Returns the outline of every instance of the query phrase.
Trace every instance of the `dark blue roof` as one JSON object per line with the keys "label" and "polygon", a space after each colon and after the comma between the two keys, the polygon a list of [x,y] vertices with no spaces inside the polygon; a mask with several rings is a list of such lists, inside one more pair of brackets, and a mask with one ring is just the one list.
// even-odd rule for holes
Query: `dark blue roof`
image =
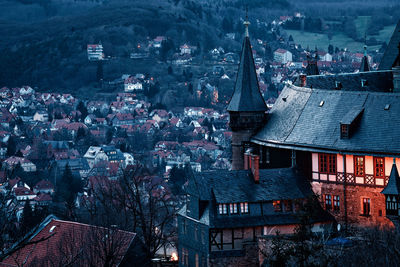
{"label": "dark blue roof", "polygon": [[386,92],[390,92],[393,88],[393,75],[391,70],[389,71],[373,71],[354,73],[347,73],[327,75],[319,75],[307,76],[307,87],[318,89],[331,89],[335,90],[339,86],[341,91],[365,91]]}
{"label": "dark blue roof", "polygon": [[385,194],[386,195],[400,195],[400,179],[399,174],[397,170],[396,164],[393,164],[392,167],[388,183],[385,188],[381,193]]}
{"label": "dark blue roof", "polygon": [[186,190],[189,194],[197,196],[202,200],[210,201],[214,196],[217,203],[261,202],[277,200],[302,199],[307,197],[312,194],[309,184],[302,174],[297,170],[290,168],[284,169],[261,169],[259,174],[260,176],[260,182],[255,184],[252,172],[248,170],[240,170],[230,171],[226,170],[210,171],[196,173],[189,179],[189,183]]}
{"label": "dark blue roof", "polygon": [[234,92],[231,98],[227,108],[228,111],[266,111],[267,107],[263,98],[260,92],[259,87],[251,46],[250,42],[249,37],[245,37],[243,44],[240,64],[238,70]]}
{"label": "dark blue roof", "polygon": [[[357,92],[303,88],[290,85],[284,88],[269,114],[269,118],[265,126],[252,138],[253,142],[270,146],[294,148],[312,151],[325,150],[379,154],[396,155],[400,154],[400,132],[399,128],[400,122],[400,94],[396,93]],[[340,139],[340,122],[353,110],[364,110],[360,117],[357,127],[352,134],[351,138],[345,139]]]}
{"label": "dark blue roof", "polygon": [[388,70],[392,69],[392,67],[399,53],[398,44],[399,46],[400,40],[400,21],[399,21],[395,29],[387,47],[385,52],[379,65],[379,69],[382,70]]}

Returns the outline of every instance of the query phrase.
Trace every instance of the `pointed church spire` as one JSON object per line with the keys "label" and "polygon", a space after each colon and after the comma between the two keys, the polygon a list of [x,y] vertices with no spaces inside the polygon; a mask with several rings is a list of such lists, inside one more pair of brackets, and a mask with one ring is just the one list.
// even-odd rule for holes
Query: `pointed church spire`
{"label": "pointed church spire", "polygon": [[243,23],[245,27],[245,37],[249,37],[249,32],[248,28],[250,24],[249,20],[248,19],[248,9],[246,5],[246,17],[244,22]]}
{"label": "pointed church spire", "polygon": [[360,72],[366,72],[370,71],[370,68],[368,60],[367,50],[367,46],[365,44],[364,46],[364,56],[363,56],[360,68]]}
{"label": "pointed church spire", "polygon": [[258,79],[257,77],[250,40],[249,36],[248,29],[249,24],[247,15],[244,24],[246,30],[245,33],[245,37],[243,43],[241,57],[235,85],[234,92],[231,98],[227,108],[228,111],[266,111],[267,107],[259,89]]}
{"label": "pointed church spire", "polygon": [[389,178],[389,180],[386,186],[382,192],[380,193],[387,195],[400,195],[400,179],[399,174],[397,170],[395,159],[392,161],[394,161]]}

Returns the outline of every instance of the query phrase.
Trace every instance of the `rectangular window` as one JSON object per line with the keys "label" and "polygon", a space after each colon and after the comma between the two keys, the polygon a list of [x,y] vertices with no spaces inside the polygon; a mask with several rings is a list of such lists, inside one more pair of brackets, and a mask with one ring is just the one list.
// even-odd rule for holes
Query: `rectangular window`
{"label": "rectangular window", "polygon": [[282,211],[281,202],[280,200],[276,200],[278,201],[273,201],[274,211],[276,212],[280,212]]}
{"label": "rectangular window", "polygon": [[220,214],[227,214],[227,205],[225,204],[220,204],[218,205],[219,213]]}
{"label": "rectangular window", "polygon": [[384,158],[382,157],[374,157],[374,173],[375,177],[382,178],[384,178],[385,174],[384,163]]}
{"label": "rectangular window", "polygon": [[286,213],[287,212],[291,212],[292,210],[292,201],[290,200],[286,200],[285,202],[284,200],[284,205]]}
{"label": "rectangular window", "polygon": [[320,153],[319,156],[319,172],[321,173],[332,174],[336,174],[336,155],[334,154],[328,154]]}
{"label": "rectangular window", "polygon": [[186,221],[184,218],[182,221],[182,230],[183,234],[186,234],[187,232],[187,228]]}
{"label": "rectangular window", "polygon": [[197,241],[198,239],[198,228],[196,224],[194,227],[194,240]]}
{"label": "rectangular window", "polygon": [[230,214],[237,214],[238,212],[237,204],[235,203],[231,203],[230,206]]}
{"label": "rectangular window", "polygon": [[240,203],[241,211],[242,214],[245,214],[249,212],[248,209],[248,203],[246,202],[242,203]]}
{"label": "rectangular window", "polygon": [[335,211],[339,211],[340,209],[340,197],[338,195],[334,195],[333,198],[333,210]]}
{"label": "rectangular window", "polygon": [[341,124],[341,138],[347,138],[349,137],[349,133],[348,128],[349,130],[349,125],[345,124]]}
{"label": "rectangular window", "polygon": [[364,156],[356,156],[354,157],[355,175],[358,176],[364,176],[365,174],[365,165]]}
{"label": "rectangular window", "polygon": [[331,210],[332,206],[332,196],[330,195],[324,195],[324,205],[326,210]]}
{"label": "rectangular window", "polygon": [[364,215],[370,215],[370,202],[371,202],[370,198],[363,198],[362,200],[363,204],[363,208],[362,213]]}

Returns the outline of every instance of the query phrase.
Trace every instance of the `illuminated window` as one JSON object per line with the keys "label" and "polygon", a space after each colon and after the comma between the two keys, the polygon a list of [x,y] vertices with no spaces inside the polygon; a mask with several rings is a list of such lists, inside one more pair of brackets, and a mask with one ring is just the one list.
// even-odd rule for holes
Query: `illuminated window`
{"label": "illuminated window", "polygon": [[385,175],[384,162],[384,158],[380,157],[374,157],[374,173],[375,177],[383,178]]}
{"label": "illuminated window", "polygon": [[364,176],[365,174],[365,173],[364,156],[355,156],[354,158],[355,172],[356,176]]}
{"label": "illuminated window", "polygon": [[340,209],[340,197],[338,195],[334,195],[333,198],[333,210],[335,211],[339,211]]}
{"label": "illuminated window", "polygon": [[326,154],[322,153],[320,154],[319,155],[319,169],[320,173],[332,174],[336,174],[336,155],[334,154]]}
{"label": "illuminated window", "polygon": [[219,208],[218,206],[219,210],[219,214],[227,214],[227,205],[225,204],[219,204]]}
{"label": "illuminated window", "polygon": [[292,201],[288,200],[286,200],[285,202],[284,200],[284,205],[286,213],[287,212],[291,212],[292,210]]}
{"label": "illuminated window", "polygon": [[282,210],[281,201],[279,200],[275,201],[273,201],[274,211],[277,212],[281,212]]}
{"label": "illuminated window", "polygon": [[363,206],[362,214],[365,215],[370,215],[370,205],[371,201],[370,198],[363,198],[362,201],[363,205],[362,208]]}
{"label": "illuminated window", "polygon": [[331,210],[332,206],[332,196],[330,195],[325,195],[324,198],[324,205],[326,210]]}
{"label": "illuminated window", "polygon": [[241,214],[242,213],[244,214],[249,212],[248,209],[248,203],[246,202],[242,203],[240,203],[241,210]]}
{"label": "illuminated window", "polygon": [[237,204],[235,203],[231,203],[230,206],[230,214],[237,214],[238,212]]}

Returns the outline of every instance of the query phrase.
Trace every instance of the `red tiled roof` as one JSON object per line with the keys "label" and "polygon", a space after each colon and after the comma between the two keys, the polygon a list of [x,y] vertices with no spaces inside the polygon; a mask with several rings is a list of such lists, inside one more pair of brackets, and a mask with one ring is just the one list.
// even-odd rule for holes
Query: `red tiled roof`
{"label": "red tiled roof", "polygon": [[34,187],[34,189],[38,190],[47,189],[54,189],[54,185],[49,181],[47,180],[42,180],[38,182]]}
{"label": "red tiled roof", "polygon": [[52,197],[48,194],[41,194],[37,196],[32,200],[39,202],[46,202],[44,201],[50,202],[52,201]]}
{"label": "red tiled roof", "polygon": [[29,189],[25,187],[16,187],[15,189],[14,187],[14,192],[15,196],[22,196],[37,195],[34,192]]}
{"label": "red tiled roof", "polygon": [[[104,266],[105,253],[112,249],[116,259],[111,266],[118,266],[124,257],[136,235],[135,233],[119,230],[111,230],[104,228],[90,225],[51,218],[42,225],[42,229],[33,235],[31,242],[39,241],[38,243],[27,245],[12,254],[3,260],[0,266],[21,266],[23,262],[25,266],[40,266],[47,266],[55,264],[62,266],[70,265],[70,261],[79,262],[79,266]],[[104,242],[105,238],[111,242]]]}

